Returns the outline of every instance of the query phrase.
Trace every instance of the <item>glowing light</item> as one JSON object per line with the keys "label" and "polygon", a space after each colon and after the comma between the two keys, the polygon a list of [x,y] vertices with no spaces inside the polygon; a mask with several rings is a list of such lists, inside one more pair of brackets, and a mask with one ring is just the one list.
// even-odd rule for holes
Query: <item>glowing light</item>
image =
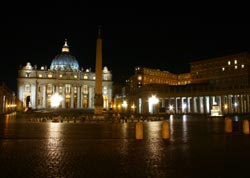
{"label": "glowing light", "polygon": [[159,101],[159,100],[155,95],[151,95],[153,96],[148,99],[149,107],[149,111],[150,113],[154,113],[154,105],[158,103]]}
{"label": "glowing light", "polygon": [[122,106],[123,108],[127,108],[127,104],[128,106],[127,101],[123,101]]}
{"label": "glowing light", "polygon": [[173,105],[169,105],[169,110],[172,111],[173,109]]}
{"label": "glowing light", "polygon": [[153,104],[157,104],[159,101],[159,100],[155,95],[151,95],[153,96],[149,98],[149,103]]}
{"label": "glowing light", "polygon": [[57,93],[55,93],[55,94],[51,96],[51,106],[53,107],[57,107],[61,104],[59,103],[64,99]]}
{"label": "glowing light", "polygon": [[186,109],[187,105],[186,103],[183,103],[182,107],[184,108],[182,109]]}

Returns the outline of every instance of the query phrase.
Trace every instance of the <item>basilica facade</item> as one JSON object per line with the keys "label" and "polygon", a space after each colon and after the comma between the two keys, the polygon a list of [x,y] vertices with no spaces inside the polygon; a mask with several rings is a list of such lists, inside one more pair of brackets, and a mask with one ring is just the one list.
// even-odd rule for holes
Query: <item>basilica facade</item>
{"label": "basilica facade", "polygon": [[[55,56],[51,63],[50,67],[44,66],[39,67],[28,62],[25,66],[20,66],[18,71],[17,86],[17,94],[18,98],[22,101],[25,108],[42,109],[46,109],[53,108],[52,98],[55,96],[60,96],[61,100],[59,104],[58,108],[79,108],[94,109],[95,83],[96,76],[95,72],[92,72],[90,68],[86,69],[80,68],[76,57],[70,54],[70,49],[67,43],[67,40],[65,40],[65,44],[63,45],[61,53]],[[104,109],[109,109],[112,105],[112,75],[107,67],[103,67],[102,72],[102,84],[103,106]]]}

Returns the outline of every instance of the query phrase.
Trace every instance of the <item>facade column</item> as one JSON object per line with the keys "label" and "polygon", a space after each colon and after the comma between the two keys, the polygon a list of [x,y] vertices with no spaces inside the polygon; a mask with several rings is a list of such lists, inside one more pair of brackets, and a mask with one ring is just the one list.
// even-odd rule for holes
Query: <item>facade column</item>
{"label": "facade column", "polygon": [[65,108],[66,97],[65,94],[65,86],[66,85],[62,86],[62,99],[63,97],[62,104],[62,108]]}
{"label": "facade column", "polygon": [[89,92],[88,90],[89,95],[88,102],[88,108],[93,108],[94,106],[93,102],[94,100],[93,95],[94,97],[94,91],[93,87],[89,87]]}
{"label": "facade column", "polygon": [[113,107],[112,96],[112,86],[108,86],[108,106],[109,108]]}
{"label": "facade column", "polygon": [[37,95],[37,88],[36,84],[37,83],[31,85],[31,96],[35,96],[33,97],[31,97],[31,104],[32,108],[35,108],[36,110],[37,105],[36,107]]}
{"label": "facade column", "polygon": [[71,108],[74,108],[74,86],[72,84],[71,89]]}
{"label": "facade column", "polygon": [[80,108],[81,94],[81,87],[79,86],[77,86],[77,108]]}
{"label": "facade column", "polygon": [[47,88],[46,83],[43,87],[43,108],[47,108]]}
{"label": "facade column", "polygon": [[81,89],[80,94],[80,108],[83,108],[83,91],[82,93],[83,89],[83,86],[80,86],[80,91]]}

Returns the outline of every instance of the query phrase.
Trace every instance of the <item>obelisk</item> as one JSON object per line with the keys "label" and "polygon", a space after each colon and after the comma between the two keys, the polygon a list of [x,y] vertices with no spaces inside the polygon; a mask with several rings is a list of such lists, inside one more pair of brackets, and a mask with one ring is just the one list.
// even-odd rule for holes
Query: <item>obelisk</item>
{"label": "obelisk", "polygon": [[96,62],[95,71],[96,75],[95,80],[95,91],[94,104],[95,108],[94,113],[94,118],[98,119],[102,119],[104,118],[103,113],[103,103],[102,86],[102,45],[101,32],[100,25],[98,29],[98,34],[96,48]]}

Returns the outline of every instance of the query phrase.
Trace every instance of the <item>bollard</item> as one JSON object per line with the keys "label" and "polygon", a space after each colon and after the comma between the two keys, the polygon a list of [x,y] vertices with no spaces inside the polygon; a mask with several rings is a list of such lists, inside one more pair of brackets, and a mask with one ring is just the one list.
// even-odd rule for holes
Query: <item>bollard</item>
{"label": "bollard", "polygon": [[162,139],[169,139],[169,134],[170,136],[169,132],[170,134],[169,130],[170,132],[169,127],[169,122],[167,121],[163,121],[162,126]]}
{"label": "bollard", "polygon": [[140,139],[139,140],[143,139],[143,123],[139,121],[139,122],[136,123],[136,139]]}
{"label": "bollard", "polygon": [[249,121],[246,119],[244,119],[243,122],[243,133],[245,134],[249,134]]}
{"label": "bollard", "polygon": [[227,133],[231,133],[232,131],[232,118],[228,117],[226,117],[225,120],[225,132]]}

